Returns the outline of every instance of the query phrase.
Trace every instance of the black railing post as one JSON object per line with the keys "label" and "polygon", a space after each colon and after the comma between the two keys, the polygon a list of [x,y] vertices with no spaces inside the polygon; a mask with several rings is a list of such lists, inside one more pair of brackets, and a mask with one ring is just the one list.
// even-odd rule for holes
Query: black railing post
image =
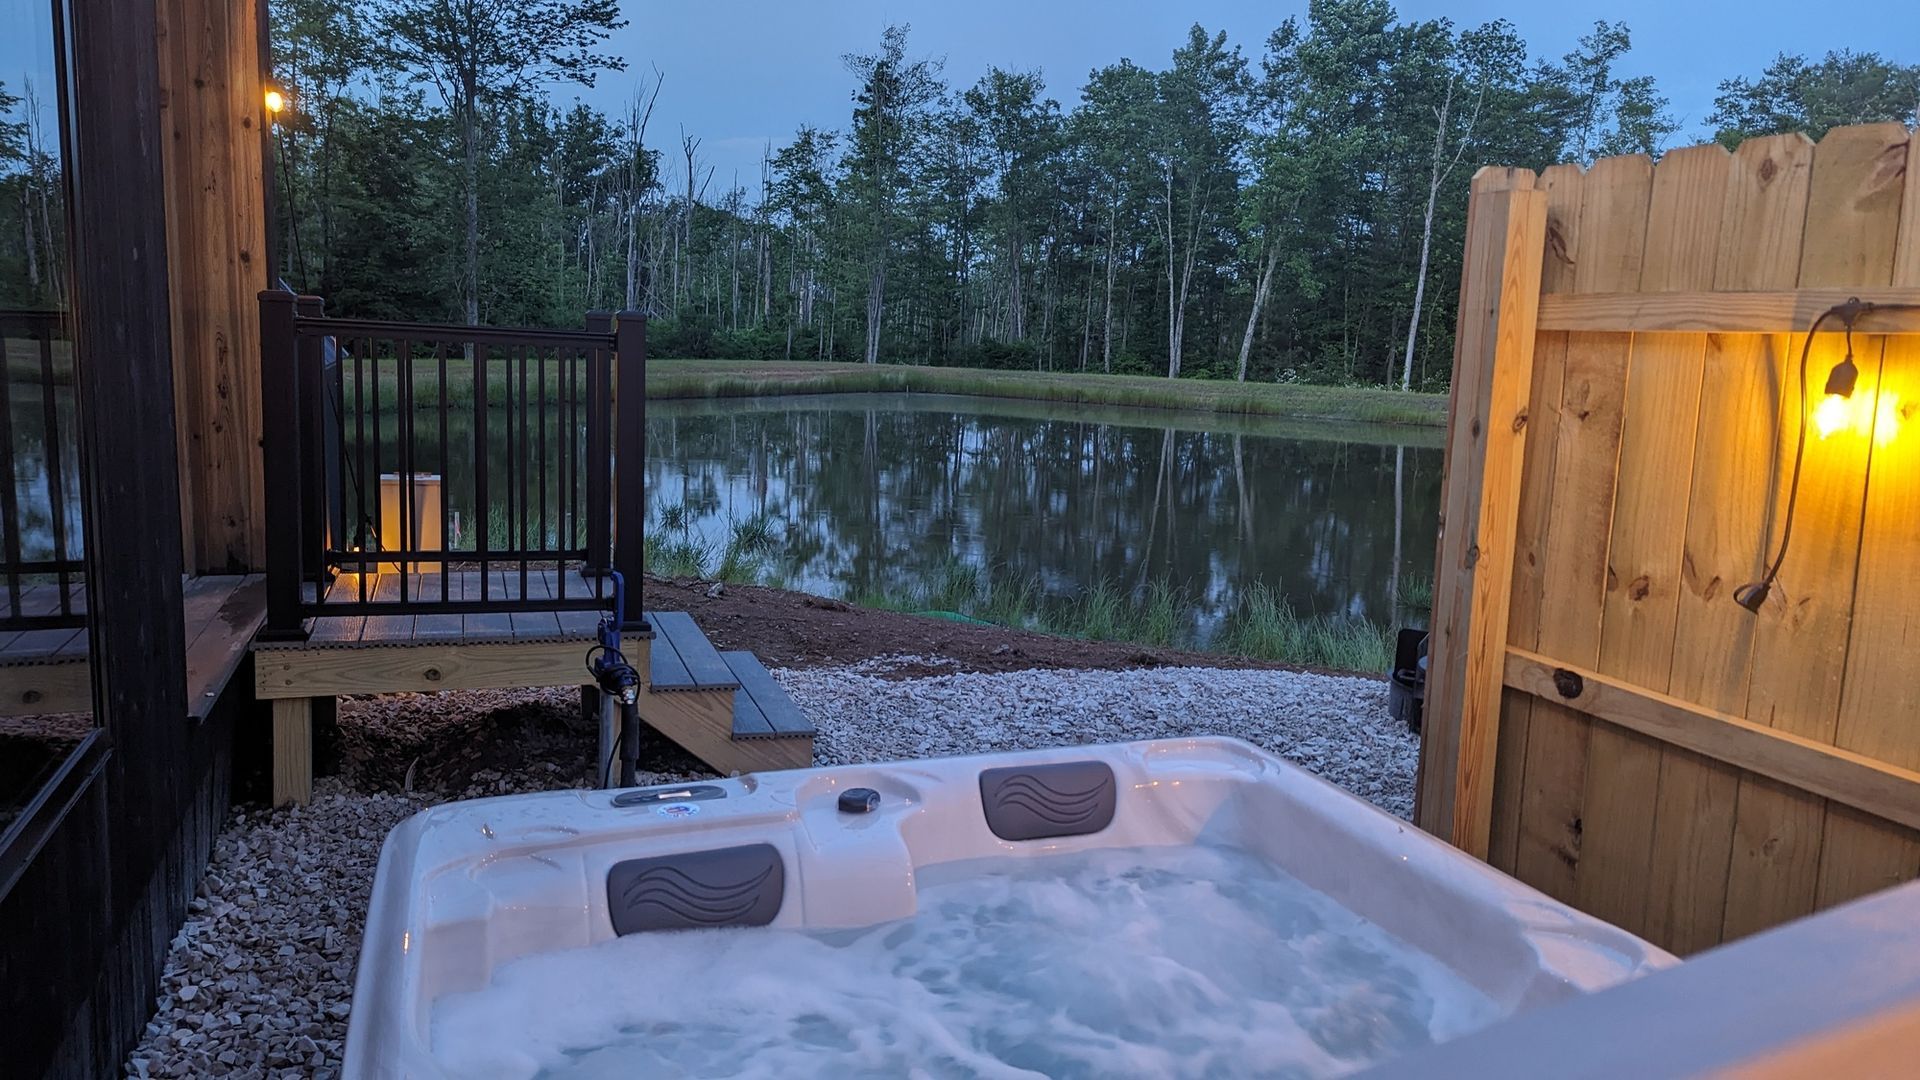
{"label": "black railing post", "polygon": [[614,411],[615,415],[614,512],[613,568],[623,576],[628,594],[623,629],[646,630],[643,609],[644,526],[646,318],[641,312],[629,310],[618,315],[615,332]]}
{"label": "black railing post", "polygon": [[259,294],[261,321],[261,370],[265,503],[267,619],[260,636],[264,640],[302,639],[301,587],[302,567],[301,503],[304,476],[301,470],[298,348],[296,326],[296,298],[290,293],[268,289]]}
{"label": "black railing post", "polygon": [[[324,400],[325,342],[320,336],[310,335],[297,340],[298,387],[299,485],[301,500],[301,580],[323,587],[325,583],[328,512],[327,464],[324,453],[324,411],[319,404]],[[295,305],[299,317],[320,319],[325,313],[322,299],[315,296],[300,296]]]}
{"label": "black railing post", "polygon": [[[610,511],[612,455],[610,441],[612,414],[608,351],[605,347],[596,347],[588,353],[583,413],[586,421],[586,463],[584,488],[586,527],[586,574],[591,577],[602,576],[611,566],[612,532]],[[588,332],[608,336],[613,333],[613,315],[608,312],[589,312],[586,322]]]}

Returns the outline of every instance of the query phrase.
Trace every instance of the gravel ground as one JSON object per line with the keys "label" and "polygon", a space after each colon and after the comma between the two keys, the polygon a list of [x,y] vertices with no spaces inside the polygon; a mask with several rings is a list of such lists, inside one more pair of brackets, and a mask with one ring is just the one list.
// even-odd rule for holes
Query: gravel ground
{"label": "gravel ground", "polygon": [[[238,809],[216,842],[212,863],[166,965],[156,1014],[127,1064],[129,1077],[335,1077],[341,1061],[362,924],[381,842],[392,827],[426,805],[452,798],[552,787],[560,769],[545,766],[516,775],[483,768],[456,786],[405,791],[414,771],[403,763],[404,778],[367,770],[320,782],[310,807],[284,810]],[[1418,740],[1387,717],[1384,682],[1283,671],[1186,668],[1122,671],[1033,671],[901,678],[901,671],[939,670],[946,661],[916,656],[883,658],[850,666],[774,672],[817,725],[816,758],[830,764],[1200,734],[1235,735],[1280,754],[1404,817],[1410,812]],[[343,738],[365,736],[354,728],[404,724],[432,732],[449,716],[502,709],[528,730],[563,731],[575,726],[565,695],[407,697],[416,716],[401,720],[397,696],[342,707]],[[692,777],[685,758],[667,750],[651,757],[647,784]]]}

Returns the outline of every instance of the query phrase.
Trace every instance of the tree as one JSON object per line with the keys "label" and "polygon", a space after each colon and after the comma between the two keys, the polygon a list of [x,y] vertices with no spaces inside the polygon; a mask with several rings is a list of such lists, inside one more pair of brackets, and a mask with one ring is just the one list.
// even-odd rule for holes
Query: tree
{"label": "tree", "polygon": [[1920,102],[1920,64],[1900,65],[1872,52],[1859,53],[1844,50],[1830,52],[1814,63],[1800,56],[1780,53],[1755,80],[1738,77],[1720,81],[1714,111],[1707,117],[1719,142],[1731,148],[1746,138],[1792,132],[1803,133],[1818,141],[1833,126],[1891,121],[1912,125]]}
{"label": "tree", "polygon": [[1427,197],[1422,221],[1420,251],[1400,381],[1401,391],[1411,390],[1416,345],[1424,301],[1438,200],[1442,190],[1478,135],[1480,119],[1490,83],[1515,77],[1524,57],[1524,48],[1503,20],[1460,35],[1455,55],[1444,62],[1444,87],[1439,105],[1434,107],[1434,138],[1428,173]]}
{"label": "tree", "polygon": [[1631,50],[1631,34],[1626,24],[1598,20],[1589,34],[1581,36],[1576,50],[1566,55],[1560,67],[1543,66],[1543,81],[1562,95],[1571,120],[1570,143],[1565,149],[1566,156],[1585,165],[1598,156],[1633,153],[1657,155],[1679,125],[1666,112],[1668,101],[1657,93],[1651,77],[1618,78],[1615,65]]}
{"label": "tree", "polygon": [[865,216],[863,224],[867,239],[866,364],[878,363],[885,308],[888,263],[891,258],[896,215],[909,177],[903,165],[927,128],[927,109],[944,95],[941,61],[928,58],[909,60],[906,55],[908,25],[891,25],[884,31],[879,52],[845,54],[843,64],[861,83],[855,95],[847,179]]}
{"label": "tree", "polygon": [[1114,65],[1092,71],[1082,93],[1082,103],[1067,122],[1077,141],[1088,148],[1104,242],[1104,273],[1102,329],[1102,372],[1112,372],[1115,319],[1116,250],[1123,228],[1130,233],[1148,187],[1150,167],[1147,158],[1147,142],[1157,94],[1154,74],[1125,59]]}
{"label": "tree", "polygon": [[1030,227],[1040,215],[1044,194],[1040,177],[1057,133],[1058,103],[1043,97],[1044,85],[1038,73],[1015,73],[992,67],[977,85],[964,93],[965,104],[978,120],[994,157],[993,180],[997,191],[1000,214],[1000,240],[1007,259],[1004,276],[1008,335],[1013,341],[1027,338],[1023,261]]}
{"label": "tree", "polygon": [[1174,53],[1172,68],[1159,77],[1154,148],[1160,175],[1160,196],[1156,209],[1163,243],[1168,299],[1168,377],[1178,377],[1182,366],[1187,312],[1202,248],[1213,240],[1223,208],[1235,204],[1237,192],[1236,158],[1245,134],[1243,118],[1248,72],[1237,47],[1228,47],[1224,31],[1209,37],[1197,23],[1190,29],[1188,42]]}
{"label": "tree", "polygon": [[380,19],[392,57],[410,68],[415,78],[432,84],[453,115],[461,146],[464,247],[463,301],[468,323],[478,323],[480,272],[480,111],[484,104],[502,105],[535,85],[560,81],[592,86],[599,70],[624,70],[625,60],[593,51],[613,31],[626,25],[615,0],[377,0]]}

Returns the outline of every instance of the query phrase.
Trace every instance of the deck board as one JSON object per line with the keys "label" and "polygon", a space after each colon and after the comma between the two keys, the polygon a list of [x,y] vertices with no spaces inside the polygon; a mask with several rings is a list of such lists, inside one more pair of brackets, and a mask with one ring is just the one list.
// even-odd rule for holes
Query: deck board
{"label": "deck board", "polygon": [[[265,614],[265,579],[258,575],[209,575],[183,580],[182,599],[183,640],[185,644],[187,705],[190,717],[203,717],[235,674]],[[16,715],[25,712],[86,711],[90,706],[90,680],[87,669],[88,634],[84,628],[61,628],[0,635],[0,710]],[[30,705],[21,700],[26,690],[37,690],[43,695]]]}
{"label": "deck board", "polygon": [[700,630],[690,615],[683,612],[654,612],[646,615],[656,634],[656,639],[669,642],[685,668],[694,689],[734,689],[739,685],[736,677],[720,654]]}
{"label": "deck board", "polygon": [[720,654],[739,681],[740,691],[736,696],[736,702],[750,700],[764,730],[750,723],[744,727],[741,708],[736,704],[735,737],[778,736],[788,737],[811,736],[815,734],[815,728],[796,704],[759,660],[751,652],[735,651]]}
{"label": "deck board", "polygon": [[[417,642],[536,640],[551,638],[591,640],[596,637],[602,611],[558,608],[508,612],[394,615],[368,614],[364,609],[350,615],[321,615],[311,620],[308,644],[371,645]],[[404,576],[397,571],[366,574],[366,595],[370,604],[400,602],[403,587],[409,602],[430,604],[439,600],[519,602],[523,590],[520,571],[490,567],[483,577],[478,569],[418,570]],[[561,603],[559,573],[552,569],[528,571],[524,592],[530,600]],[[611,585],[586,578],[578,569],[566,571],[565,601],[571,603],[594,598],[596,589],[604,589],[611,603]],[[353,574],[341,574],[329,588],[323,602],[338,605],[359,603],[361,580]]]}

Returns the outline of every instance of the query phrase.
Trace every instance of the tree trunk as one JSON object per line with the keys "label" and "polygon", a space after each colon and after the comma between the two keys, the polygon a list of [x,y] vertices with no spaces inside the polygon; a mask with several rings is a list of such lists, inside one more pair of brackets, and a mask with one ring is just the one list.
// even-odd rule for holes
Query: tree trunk
{"label": "tree trunk", "polygon": [[1102,368],[1103,373],[1111,373],[1112,368],[1114,309],[1114,286],[1115,282],[1114,251],[1117,210],[1117,204],[1110,205],[1105,266],[1105,313],[1104,318]]}
{"label": "tree trunk", "polygon": [[463,282],[463,299],[467,325],[478,325],[479,226],[477,120],[475,115],[477,90],[470,80],[464,88],[465,100],[460,112],[464,162],[463,175],[465,203],[464,208],[465,251]]}
{"label": "tree trunk", "polygon": [[1178,303],[1176,297],[1175,235],[1173,183],[1173,171],[1169,168],[1165,175],[1164,218],[1164,232],[1166,239],[1166,256],[1168,295],[1168,361],[1167,374],[1169,378],[1177,377],[1180,371],[1181,353],[1181,329]]}
{"label": "tree trunk", "polygon": [[1268,297],[1279,256],[1279,244],[1274,242],[1270,247],[1257,287],[1239,354],[1238,371],[1238,381],[1246,382],[1251,348],[1262,309]]}

